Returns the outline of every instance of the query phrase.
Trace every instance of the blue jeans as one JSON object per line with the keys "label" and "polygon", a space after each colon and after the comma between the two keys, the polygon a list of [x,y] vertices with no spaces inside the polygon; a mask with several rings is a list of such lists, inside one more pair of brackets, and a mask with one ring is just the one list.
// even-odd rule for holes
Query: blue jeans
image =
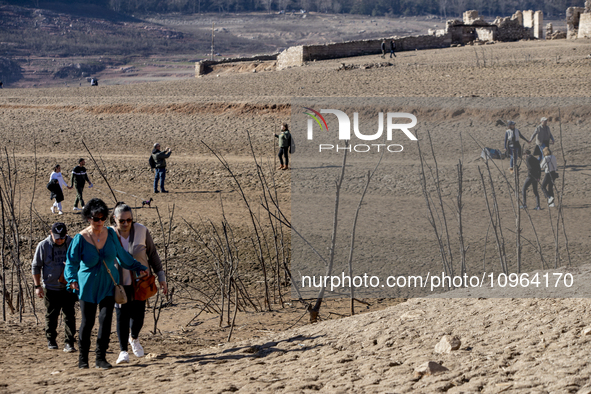
{"label": "blue jeans", "polygon": [[510,163],[509,167],[512,168],[513,168],[514,162],[516,163],[517,162],[517,158],[521,156],[521,149],[520,145],[516,145],[512,147],[509,147],[510,159]]}
{"label": "blue jeans", "polygon": [[164,186],[166,175],[166,168],[156,168],[155,171],[155,175],[153,187],[153,190],[156,191],[158,190],[158,182],[160,179],[160,187],[161,191],[165,190]]}

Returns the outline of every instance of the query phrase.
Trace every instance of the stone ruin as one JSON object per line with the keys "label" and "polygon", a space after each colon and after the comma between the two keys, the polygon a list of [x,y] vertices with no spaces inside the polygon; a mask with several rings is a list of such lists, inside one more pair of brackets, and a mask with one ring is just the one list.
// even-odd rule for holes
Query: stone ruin
{"label": "stone ruin", "polygon": [[569,7],[566,12],[567,30],[567,39],[586,38],[591,38],[591,0],[587,0],[585,3],[585,7]]}
{"label": "stone ruin", "polygon": [[446,22],[446,30],[430,31],[430,34],[440,36],[447,34],[451,34],[452,42],[456,44],[477,43],[483,43],[495,41],[516,41],[524,39],[540,39],[544,38],[543,20],[543,15],[542,11],[518,11],[510,17],[498,17],[491,23],[484,21],[479,15],[477,10],[470,10],[463,13],[463,21],[455,20],[450,20]]}
{"label": "stone ruin", "polygon": [[[469,44],[480,44],[493,43],[497,41],[514,41],[544,38],[543,17],[542,11],[518,11],[510,17],[496,18],[494,22],[488,23],[481,18],[476,10],[470,10],[463,13],[463,20],[447,20],[445,29],[437,30],[430,30],[427,35],[397,37],[399,36],[385,37],[388,41],[393,40],[396,44],[397,51],[405,51],[454,47]],[[225,59],[213,61],[204,60],[195,64],[196,77],[212,72],[214,68],[226,64],[230,66],[240,63],[267,61],[276,61],[276,70],[301,66],[310,61],[380,54],[380,45],[383,38],[348,41],[337,43],[303,45],[290,47],[280,53],[246,58]],[[364,65],[363,68],[371,68],[383,65],[377,63],[372,65]],[[346,65],[340,69],[348,69]],[[591,5],[591,0],[586,1]]]}

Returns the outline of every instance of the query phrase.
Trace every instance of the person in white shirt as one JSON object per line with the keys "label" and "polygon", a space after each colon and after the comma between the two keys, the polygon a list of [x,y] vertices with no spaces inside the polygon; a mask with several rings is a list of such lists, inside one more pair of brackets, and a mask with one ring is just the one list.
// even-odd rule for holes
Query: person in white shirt
{"label": "person in white shirt", "polygon": [[555,179],[559,178],[558,177],[557,168],[557,161],[555,156],[553,155],[548,147],[543,148],[543,158],[540,163],[540,167],[545,171],[545,175],[541,187],[543,192],[545,196],[548,200],[549,207],[554,207],[554,193],[553,188]]}
{"label": "person in white shirt", "polygon": [[[56,180],[62,191],[65,186],[68,190],[73,188],[67,184],[64,180],[61,171],[61,167],[59,164],[54,167],[54,171],[51,173],[49,182],[51,183],[54,180]],[[51,212],[54,213],[63,214],[61,201],[63,201],[63,192],[60,199],[59,193],[52,193],[52,198],[55,200],[51,208]]]}

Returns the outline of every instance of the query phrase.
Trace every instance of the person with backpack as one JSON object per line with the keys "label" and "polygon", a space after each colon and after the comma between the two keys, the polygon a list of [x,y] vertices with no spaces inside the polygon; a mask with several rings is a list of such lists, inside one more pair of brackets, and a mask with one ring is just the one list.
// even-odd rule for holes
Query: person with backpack
{"label": "person with backpack", "polygon": [[64,278],[64,271],[67,251],[72,239],[67,233],[67,226],[63,223],[57,222],[52,225],[50,235],[37,245],[32,264],[32,272],[36,297],[43,298],[46,309],[45,320],[45,331],[48,344],[48,349],[53,350],[58,349],[57,340],[57,329],[60,312],[63,316],[65,332],[65,343],[64,352],[70,353],[76,351],[75,347],[76,319],[75,304],[78,299],[76,295],[67,290]]}
{"label": "person with backpack", "polygon": [[543,158],[540,164],[540,168],[545,171],[545,176],[541,186],[543,192],[545,196],[548,200],[549,207],[554,207],[554,181],[559,177],[557,171],[557,161],[555,156],[553,155],[548,147],[543,148]]}
{"label": "person with backpack", "polygon": [[50,199],[54,199],[54,202],[51,208],[51,212],[54,213],[63,214],[61,201],[64,201],[63,188],[64,186],[68,189],[73,189],[64,180],[61,171],[61,167],[59,164],[54,167],[53,171],[50,175],[50,179],[47,188],[51,192]]}
{"label": "person with backpack", "polygon": [[[291,152],[292,139],[289,131],[287,123],[284,123],[281,128],[281,132],[279,135],[275,134],[274,135],[278,140],[279,151],[278,155],[281,165],[279,169],[282,170],[287,170],[289,165],[289,159],[288,150],[290,154]],[[283,159],[285,157],[285,165]]]}
{"label": "person with backpack", "polygon": [[535,156],[531,155],[531,151],[529,149],[525,150],[526,156],[526,165],[528,170],[528,174],[524,184],[522,188],[522,193],[523,205],[519,208],[524,209],[528,208],[526,202],[527,200],[527,190],[531,184],[536,200],[536,206],[533,210],[540,210],[540,203],[538,189],[538,185],[541,175],[541,170],[538,164],[539,162]]}
{"label": "person with backpack", "polygon": [[394,41],[392,39],[390,42],[390,58],[395,57],[396,57],[395,53],[396,45]]}
{"label": "person with backpack", "polygon": [[525,141],[529,142],[520,132],[515,126],[515,122],[511,120],[507,122],[508,127],[509,127],[506,131],[504,144],[505,150],[509,152],[510,156],[510,165],[509,169],[510,173],[513,173],[513,165],[516,164],[517,158],[521,156],[521,150],[520,137]]}
{"label": "person with backpack", "polygon": [[[78,211],[82,209],[85,204],[83,198],[83,193],[86,182],[88,182],[90,188],[94,187],[88,176],[87,171],[85,167],[85,158],[80,158],[78,162],[79,164],[72,170],[71,177],[71,186],[76,188],[77,194],[73,209],[74,211]],[[81,208],[77,208],[80,202]]]}
{"label": "person with backpack", "polygon": [[[153,184],[153,192],[156,193],[162,192],[163,193],[168,193],[164,186],[166,175],[166,159],[169,158],[172,152],[170,148],[167,147],[164,151],[160,151],[160,143],[155,143],[152,151],[150,161],[150,165],[155,171],[155,176]],[[158,183],[160,180],[160,192],[158,189]]]}

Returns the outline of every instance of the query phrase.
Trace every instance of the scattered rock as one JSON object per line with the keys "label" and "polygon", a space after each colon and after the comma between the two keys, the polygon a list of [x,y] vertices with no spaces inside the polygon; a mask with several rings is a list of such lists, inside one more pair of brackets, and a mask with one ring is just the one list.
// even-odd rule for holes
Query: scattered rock
{"label": "scattered rock", "polygon": [[342,63],[337,70],[338,71],[349,70],[361,69],[363,70],[377,68],[389,67],[394,65],[393,63],[387,62],[381,62],[377,63],[369,63],[360,65],[356,64],[348,64]]}
{"label": "scattered rock", "polygon": [[400,316],[400,320],[410,320],[418,318],[424,315],[425,313],[424,311],[420,310],[412,310],[404,313]]}
{"label": "scattered rock", "polygon": [[458,350],[461,345],[461,339],[457,336],[452,336],[446,335],[442,337],[440,342],[435,346],[434,351],[439,354],[447,354],[452,352],[450,351]]}
{"label": "scattered rock", "polygon": [[588,328],[583,329],[581,333],[581,335],[585,336],[586,335],[590,335],[591,333],[591,327],[586,327]]}
{"label": "scattered rock", "polygon": [[417,367],[414,371],[414,378],[420,378],[424,376],[430,376],[439,374],[450,371],[447,368],[433,361],[429,361]]}

